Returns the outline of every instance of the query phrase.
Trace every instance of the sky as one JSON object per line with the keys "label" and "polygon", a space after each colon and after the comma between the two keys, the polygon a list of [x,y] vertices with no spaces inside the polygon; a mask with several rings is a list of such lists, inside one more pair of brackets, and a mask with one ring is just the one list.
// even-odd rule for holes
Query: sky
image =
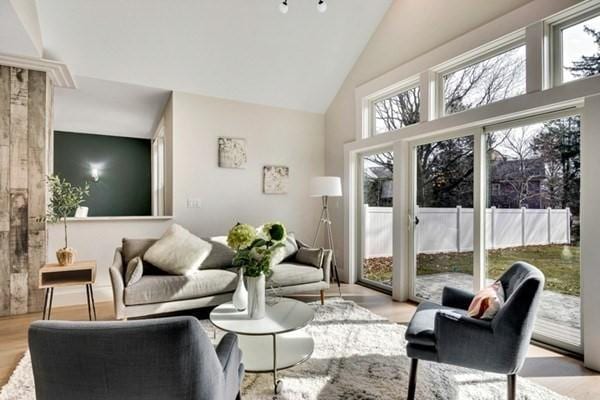
{"label": "sky", "polygon": [[[600,32],[600,15],[591,19],[567,28],[562,31],[563,49],[563,67],[572,65],[573,61],[579,60],[584,55],[588,56],[596,54],[599,51],[598,46],[594,41],[592,36],[584,32],[584,27],[586,26]],[[576,79],[567,69],[563,69],[563,81],[570,81]]]}

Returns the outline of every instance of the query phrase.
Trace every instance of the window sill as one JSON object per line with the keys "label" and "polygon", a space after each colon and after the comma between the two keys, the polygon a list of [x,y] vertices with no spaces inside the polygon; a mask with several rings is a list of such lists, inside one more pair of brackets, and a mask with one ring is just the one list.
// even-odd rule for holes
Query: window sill
{"label": "window sill", "polygon": [[173,219],[173,216],[110,216],[102,217],[98,216],[96,217],[90,217],[78,218],[72,217],[67,219],[68,222],[90,222],[113,221],[164,221]]}

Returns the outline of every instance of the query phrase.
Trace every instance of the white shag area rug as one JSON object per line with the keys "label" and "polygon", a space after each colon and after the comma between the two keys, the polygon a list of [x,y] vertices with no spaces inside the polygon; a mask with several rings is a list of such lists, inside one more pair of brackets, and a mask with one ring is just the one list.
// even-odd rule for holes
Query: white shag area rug
{"label": "white shag area rug", "polygon": [[[336,400],[389,400],[404,399],[407,392],[409,361],[406,355],[404,334],[405,326],[393,323],[350,301],[330,301],[324,306],[313,304],[316,313],[314,321],[306,328],[312,335],[315,341],[315,350],[310,360],[293,368],[280,372],[280,378],[284,381],[282,394],[273,398],[272,374],[246,374],[242,389],[243,399]],[[421,361],[419,365],[416,398],[420,400],[487,400],[506,399],[506,376]],[[0,393],[0,400],[35,400],[33,380],[30,357],[27,352]],[[521,377],[518,381],[518,400],[566,400],[566,398]],[[217,330],[207,321],[201,321],[211,338],[218,342],[223,333]]]}

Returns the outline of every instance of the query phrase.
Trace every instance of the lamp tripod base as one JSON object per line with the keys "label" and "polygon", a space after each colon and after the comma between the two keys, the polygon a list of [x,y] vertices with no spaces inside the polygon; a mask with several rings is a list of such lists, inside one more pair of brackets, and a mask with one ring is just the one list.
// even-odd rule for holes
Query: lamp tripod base
{"label": "lamp tripod base", "polygon": [[328,207],[328,196],[322,196],[322,210],[319,222],[313,243],[313,246],[316,246],[322,226],[324,229],[326,234],[328,249],[332,250],[332,264],[333,274],[338,287],[339,296],[342,297],[341,286],[338,272],[332,232],[331,226],[332,224],[331,220],[329,216]]}

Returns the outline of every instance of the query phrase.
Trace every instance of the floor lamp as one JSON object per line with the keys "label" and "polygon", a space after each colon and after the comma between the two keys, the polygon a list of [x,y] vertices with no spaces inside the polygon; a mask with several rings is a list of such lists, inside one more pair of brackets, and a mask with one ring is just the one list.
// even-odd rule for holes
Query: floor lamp
{"label": "floor lamp", "polygon": [[316,246],[322,227],[325,231],[328,249],[332,250],[332,263],[334,276],[336,280],[340,296],[341,298],[341,289],[338,271],[331,226],[332,222],[329,215],[328,206],[328,201],[329,197],[342,197],[341,177],[322,176],[322,177],[313,177],[310,182],[309,192],[311,197],[322,197],[322,209],[320,218],[313,243],[313,246]]}

